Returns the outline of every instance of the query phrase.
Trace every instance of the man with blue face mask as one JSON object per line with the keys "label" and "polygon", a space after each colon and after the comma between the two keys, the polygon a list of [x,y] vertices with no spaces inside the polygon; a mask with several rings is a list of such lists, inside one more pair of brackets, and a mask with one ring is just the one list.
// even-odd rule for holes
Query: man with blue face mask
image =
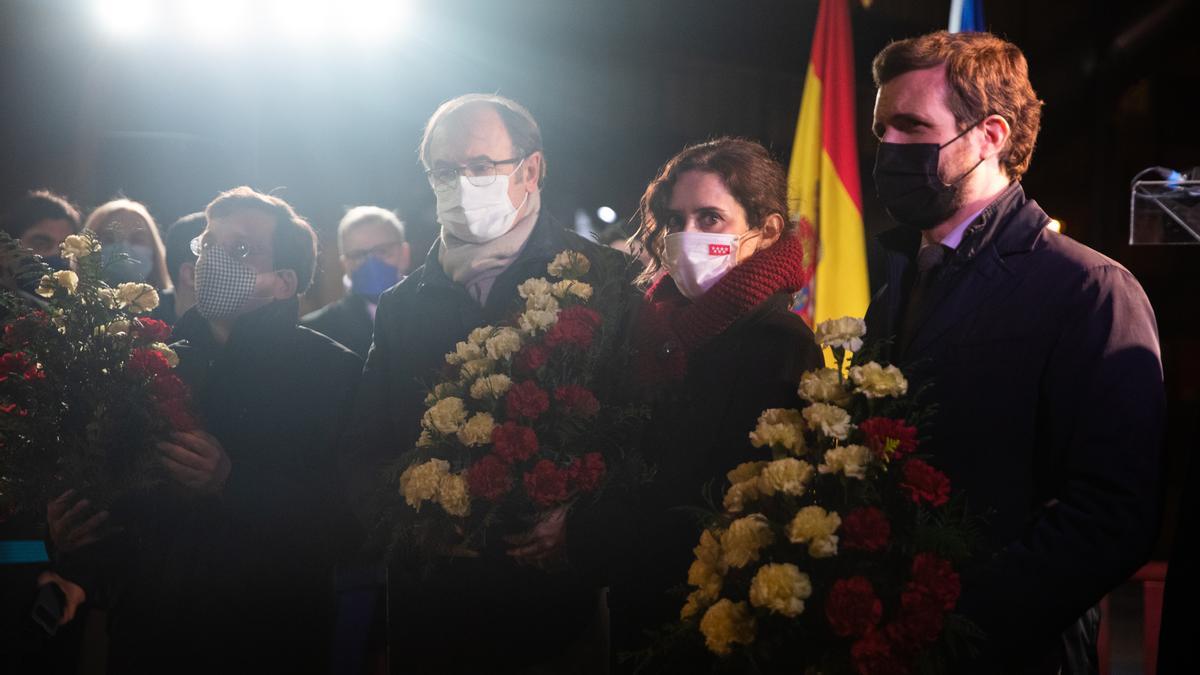
{"label": "man with blue face mask", "polygon": [[405,237],[404,226],[394,212],[375,206],[358,206],[349,210],[339,223],[338,236],[341,263],[345,273],[344,282],[347,292],[344,297],[303,317],[301,324],[328,336],[365,358],[370,347],[374,320],[380,295],[403,279],[409,268],[412,253]]}
{"label": "man with blue face mask", "polygon": [[[380,463],[414,447],[425,407],[423,383],[436,382],[445,365],[445,356],[476,327],[505,322],[523,305],[516,287],[528,278],[545,276],[548,263],[560,252],[573,248],[609,269],[626,265],[622,254],[570,233],[542,208],[541,192],[545,166],[540,129],[528,111],[517,102],[498,96],[471,93],[442,104],[427,123],[419,152],[435,197],[440,234],[424,264],[381,297],[355,425],[364,477],[359,493],[367,495]],[[505,672],[541,664],[549,672],[574,672],[581,653],[590,652],[592,665],[605,664],[607,655],[594,638],[600,606],[597,584],[569,564],[565,572],[546,572],[541,568],[567,558],[565,542],[566,509],[556,509],[496,556],[460,557],[439,566],[428,580],[415,579],[399,570],[389,578],[392,664],[396,672]]]}
{"label": "man with blue face mask", "polygon": [[1029,81],[1026,60],[1017,46],[989,34],[940,32],[891,43],[874,59],[873,70],[878,89],[873,129],[880,140],[874,174],[878,197],[900,227],[880,236],[886,253],[886,276],[866,315],[868,343],[908,374],[910,391],[928,391],[922,403],[936,405],[923,448],[986,521],[982,533],[987,552],[965,572],[959,610],[986,635],[977,662],[949,666],[953,673],[1095,673],[1099,601],[1145,563],[1157,538],[1161,504],[1160,473],[1165,403],[1155,315],[1137,280],[1120,264],[1048,228],[1052,218],[1024,193],[1020,180],[1028,167],[1039,128],[1041,105]]}
{"label": "man with blue face mask", "polygon": [[156,446],[168,486],[133,503],[113,505],[110,520],[124,529],[69,555],[61,576],[83,581],[88,597],[109,598],[109,671],[122,673],[327,672],[334,597],[330,581],[336,557],[356,545],[356,525],[340,496],[336,451],[361,370],[361,359],[323,335],[298,325],[299,295],[310,287],[316,256],[316,237],[309,225],[283,200],[243,187],[223,193],[207,206],[205,231],[194,240],[196,303],[175,325],[177,373],[188,384],[201,429],[174,432]]}

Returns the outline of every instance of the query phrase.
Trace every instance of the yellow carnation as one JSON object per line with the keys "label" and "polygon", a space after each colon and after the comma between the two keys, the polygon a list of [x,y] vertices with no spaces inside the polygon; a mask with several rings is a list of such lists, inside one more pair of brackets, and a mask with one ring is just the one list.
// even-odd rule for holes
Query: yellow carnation
{"label": "yellow carnation", "polygon": [[458,439],[466,446],[473,447],[490,443],[492,432],[496,425],[492,416],[488,413],[476,413],[457,432]]}
{"label": "yellow carnation", "polygon": [[811,596],[813,590],[809,576],[799,570],[796,565],[789,563],[763,565],[755,575],[751,583],[749,598],[752,605],[789,617],[796,617],[805,610],[805,600]]}
{"label": "yellow carnation", "polygon": [[530,278],[520,284],[517,288],[518,293],[520,297],[527,300],[534,297],[551,295],[551,283],[547,280],[543,278]]}
{"label": "yellow carnation", "polygon": [[424,428],[446,435],[457,432],[466,417],[466,412],[462,399],[455,397],[448,397],[438,401],[425,412],[422,419],[422,424]]}
{"label": "yellow carnation", "polygon": [[506,327],[500,329],[486,341],[485,347],[488,357],[496,360],[509,358],[513,354],[520,350],[522,343],[520,332],[512,328]]}
{"label": "yellow carnation", "polygon": [[765,410],[759,418],[755,430],[749,433],[749,437],[754,447],[782,448],[797,454],[802,453],[805,447],[803,432],[803,418],[799,410],[777,408]]}
{"label": "yellow carnation", "polygon": [[765,496],[772,496],[778,492],[789,495],[798,496],[803,495],[814,471],[812,465],[807,462],[794,458],[783,458],[769,463],[763,470],[758,479],[759,489]]}
{"label": "yellow carnation", "polygon": [[118,309],[120,306],[120,302],[117,297],[116,290],[108,287],[103,287],[98,289],[98,295],[107,309]]}
{"label": "yellow carnation", "polygon": [[733,521],[720,538],[723,562],[728,567],[739,568],[759,558],[760,549],[771,544],[775,538],[767,520],[762,514],[754,514]]}
{"label": "yellow carnation", "polygon": [[433,443],[433,439],[428,429],[422,429],[416,442],[415,443],[415,447],[419,448],[432,447]]}
{"label": "yellow carnation", "polygon": [[715,533],[706,529],[701,535],[699,544],[692,550],[698,560],[702,560],[724,575],[723,559],[721,553],[720,544],[718,538],[721,533]]}
{"label": "yellow carnation", "polygon": [[819,472],[823,474],[833,474],[840,473],[851,478],[866,479],[866,470],[874,456],[870,449],[861,445],[848,445],[830,449],[825,453],[824,461],[819,467]]}
{"label": "yellow carnation", "polygon": [[118,285],[116,289],[116,296],[121,307],[133,313],[142,313],[151,311],[159,305],[159,297],[157,291],[149,284],[133,282],[126,282]]}
{"label": "yellow carnation", "polygon": [[723,501],[723,506],[726,511],[732,513],[740,513],[745,510],[746,505],[760,497],[758,478],[752,478],[732,485],[725,493]]}
{"label": "yellow carnation", "polygon": [[685,621],[696,615],[702,607],[706,605],[713,600],[706,597],[703,590],[698,589],[689,594],[688,598],[684,606],[680,612],[680,619]]}
{"label": "yellow carnation", "polygon": [[79,260],[101,249],[99,243],[89,237],[82,235],[69,235],[63,242],[60,247],[63,257],[72,260]]}
{"label": "yellow carnation", "polygon": [[437,487],[436,500],[449,515],[457,517],[464,517],[470,514],[470,497],[465,478],[458,474],[445,474],[441,479]]}
{"label": "yellow carnation", "polygon": [[160,352],[166,359],[169,364],[172,368],[176,367],[179,363],[179,358],[177,354],[165,344],[160,342],[149,344],[150,349]]}
{"label": "yellow carnation", "polygon": [[808,425],[815,430],[819,431],[827,437],[840,440],[847,438],[852,427],[850,414],[842,408],[827,403],[813,403],[804,409],[803,416]]}
{"label": "yellow carnation", "polygon": [[742,463],[728,472],[727,477],[731,484],[735,484],[750,480],[757,478],[767,463],[763,461]]}
{"label": "yellow carnation", "polygon": [[883,366],[876,362],[870,362],[862,366],[851,367],[849,373],[851,379],[857,386],[857,391],[869,398],[897,397],[905,395],[908,389],[908,383],[900,369],[893,365]]}
{"label": "yellow carnation", "polygon": [[578,279],[587,274],[590,269],[590,261],[584,254],[571,250],[560,252],[547,267],[548,274],[557,277],[567,279]]}
{"label": "yellow carnation", "polygon": [[76,293],[79,279],[77,274],[73,271],[69,270],[62,270],[42,277],[36,290],[37,295],[47,298],[52,298],[55,294],[58,288],[64,289],[69,295]]}
{"label": "yellow carnation", "polygon": [[471,331],[468,336],[467,343],[476,346],[483,346],[488,338],[490,338],[496,329],[492,326],[486,325],[477,328]]}
{"label": "yellow carnation", "polygon": [[99,334],[118,335],[123,335],[129,332],[131,325],[130,321],[123,319],[116,319],[97,329]]}
{"label": "yellow carnation", "polygon": [[461,341],[456,344],[455,351],[447,354],[445,358],[446,362],[450,365],[459,365],[470,361],[480,359],[485,355],[481,343],[477,343],[471,342],[469,337],[468,341]]}
{"label": "yellow carnation", "polygon": [[802,375],[798,391],[800,396],[811,403],[829,403],[837,405],[845,405],[850,399],[851,395],[835,369],[825,368],[807,372]]}
{"label": "yellow carnation", "polygon": [[558,300],[550,294],[538,295],[530,296],[526,301],[526,311],[541,311],[557,313],[560,308]]}
{"label": "yellow carnation", "polygon": [[734,603],[727,599],[722,599],[708,608],[700,622],[700,630],[704,636],[709,650],[718,655],[728,655],[733,644],[749,645],[754,642],[756,627],[754,618],[745,602]]}
{"label": "yellow carnation", "polygon": [[400,494],[405,498],[406,504],[417,510],[423,502],[434,498],[438,491],[442,478],[448,475],[449,469],[449,463],[440,459],[433,459],[427,462],[410,466],[400,475]]}
{"label": "yellow carnation", "polygon": [[841,524],[840,516],[835,512],[829,512],[818,506],[812,505],[803,508],[797,513],[789,525],[787,531],[788,540],[796,544],[809,544],[808,551],[813,558],[826,558],[837,554],[838,537],[835,533]]}
{"label": "yellow carnation", "polygon": [[862,337],[866,332],[866,325],[862,319],[851,317],[844,317],[825,321],[818,324],[815,333],[816,340],[823,347],[842,348],[852,352],[858,352],[862,346]]}
{"label": "yellow carnation", "polygon": [[558,314],[557,310],[542,310],[533,309],[525,311],[519,318],[518,323],[523,332],[530,335],[547,330],[557,322]]}
{"label": "yellow carnation", "polygon": [[495,374],[484,376],[479,378],[471,385],[470,392],[471,397],[475,399],[498,399],[502,396],[510,389],[512,382],[508,376],[503,374]]}
{"label": "yellow carnation", "polygon": [[491,373],[495,370],[496,364],[494,360],[485,357],[468,361],[463,364],[460,371],[461,376],[464,382],[470,381]]}
{"label": "yellow carnation", "polygon": [[718,570],[704,561],[698,559],[693,561],[688,571],[688,584],[697,588],[703,592],[703,597],[711,601],[717,599],[723,583],[723,578]]}
{"label": "yellow carnation", "polygon": [[425,397],[424,402],[427,407],[431,406],[439,400],[451,396],[456,396],[460,394],[459,386],[453,382],[441,382],[434,386],[432,390]]}
{"label": "yellow carnation", "polygon": [[591,285],[577,280],[565,279],[554,284],[551,289],[554,296],[560,299],[570,296],[574,296],[585,302],[591,298],[593,293],[593,289]]}

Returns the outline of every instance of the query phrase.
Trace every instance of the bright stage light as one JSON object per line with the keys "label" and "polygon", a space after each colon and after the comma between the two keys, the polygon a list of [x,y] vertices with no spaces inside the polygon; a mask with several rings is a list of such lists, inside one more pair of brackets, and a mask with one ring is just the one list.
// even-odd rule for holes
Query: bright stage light
{"label": "bright stage light", "polygon": [[105,31],[117,37],[124,38],[130,38],[146,33],[153,22],[153,17],[155,6],[152,0],[96,0],[94,7],[99,22]]}
{"label": "bright stage light", "polygon": [[1056,219],[1052,219],[1046,226],[1049,230],[1060,233],[1062,232],[1062,226],[1060,221]]}
{"label": "bright stage light", "polygon": [[371,40],[384,39],[396,35],[402,28],[402,23],[405,17],[404,3],[397,0],[348,0],[340,4],[338,11],[340,15],[339,24],[346,35]]}
{"label": "bright stage light", "polygon": [[232,39],[243,33],[249,20],[247,16],[245,0],[185,0],[180,8],[180,19],[185,23],[188,30],[197,38],[206,42],[220,42]]}
{"label": "bright stage light", "polygon": [[597,215],[600,220],[609,224],[616,222],[617,217],[615,210],[607,206],[602,206],[597,211]]}
{"label": "bright stage light", "polygon": [[276,0],[272,20],[284,34],[291,38],[299,40],[314,39],[329,30],[330,4],[327,0]]}

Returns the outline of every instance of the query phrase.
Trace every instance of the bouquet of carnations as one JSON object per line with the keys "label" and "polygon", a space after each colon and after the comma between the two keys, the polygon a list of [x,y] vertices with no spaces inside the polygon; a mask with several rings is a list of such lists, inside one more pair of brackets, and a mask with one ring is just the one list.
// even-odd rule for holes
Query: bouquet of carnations
{"label": "bouquet of carnations", "polygon": [[143,316],[159,303],[156,289],[144,283],[123,283],[112,289],[102,281],[101,245],[91,232],[69,236],[62,245],[63,256],[73,263],[73,269],[54,271],[5,235],[0,235],[0,254],[17,278],[39,279],[34,303],[12,291],[0,288],[0,303],[6,316],[0,341],[0,510],[7,513],[21,507],[37,511],[68,487],[84,492],[93,503],[104,507],[122,495],[160,482],[164,477],[155,458],[153,442],[171,431],[195,428],[188,388],[172,370],[179,359],[166,344],[171,330],[165,323]]}
{"label": "bouquet of carnations", "polygon": [[846,351],[859,352],[866,327],[861,320],[846,318],[818,325],[817,340],[833,352],[837,366],[803,374],[799,389],[805,408],[765,410],[749,438],[765,455],[730,470],[721,512],[701,535],[687,579],[691,590],[676,630],[699,649],[701,639],[717,670],[874,675],[940,671],[951,653],[970,648],[979,631],[954,611],[960,592],[960,571],[975,547],[975,524],[967,517],[961,495],[951,496],[950,480],[920,455],[920,423],[925,414],[908,395],[908,383],[899,368],[856,357],[848,363]]}
{"label": "bouquet of carnations", "polygon": [[631,295],[621,270],[598,269],[585,254],[570,250],[561,253],[547,266],[547,277],[530,278],[517,288],[524,305],[506,325],[477,327],[446,356],[446,376],[429,391],[417,446],[392,467],[393,503],[384,511],[393,549],[402,542],[427,554],[474,552],[488,545],[490,533],[511,534],[528,529],[541,514],[564,506],[585,507],[615,474],[639,476],[640,466],[630,449],[646,412],[635,404],[617,400],[621,337]]}

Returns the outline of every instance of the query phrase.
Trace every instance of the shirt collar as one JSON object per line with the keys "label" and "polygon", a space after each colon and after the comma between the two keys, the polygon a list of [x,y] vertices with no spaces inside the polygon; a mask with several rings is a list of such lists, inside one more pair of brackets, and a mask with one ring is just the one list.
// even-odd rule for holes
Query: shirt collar
{"label": "shirt collar", "polygon": [[[938,243],[951,249],[955,250],[959,247],[968,228],[974,222],[975,222],[987,207],[985,206],[972,214],[959,224]],[[921,247],[922,249],[931,244],[922,237]]]}

